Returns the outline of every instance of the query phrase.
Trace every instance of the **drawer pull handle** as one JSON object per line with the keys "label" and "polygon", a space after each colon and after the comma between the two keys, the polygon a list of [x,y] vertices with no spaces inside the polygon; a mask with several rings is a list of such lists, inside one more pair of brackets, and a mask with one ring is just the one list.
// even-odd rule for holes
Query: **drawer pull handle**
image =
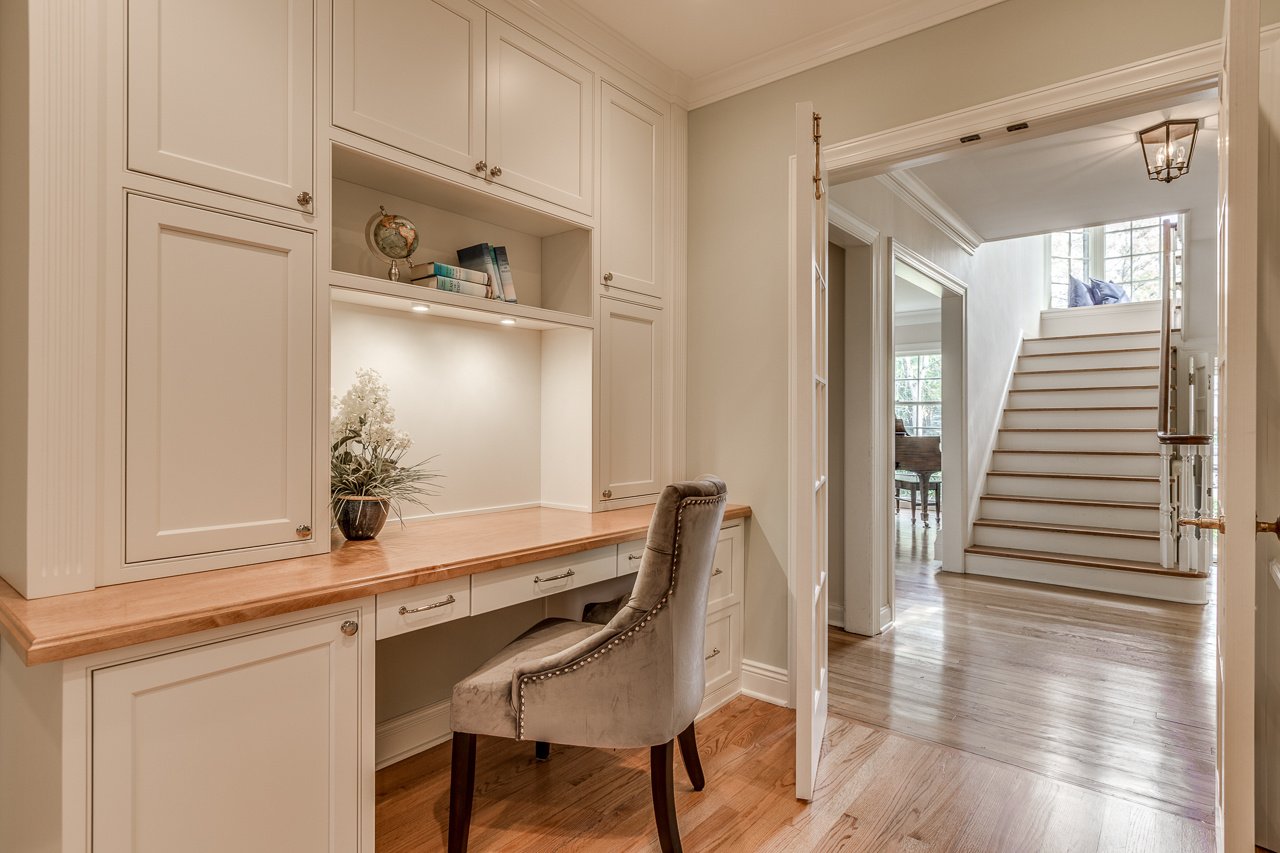
{"label": "drawer pull handle", "polygon": [[449,594],[446,598],[440,601],[425,605],[413,608],[402,606],[398,609],[398,614],[402,616],[435,609],[447,606],[456,602],[454,595]]}
{"label": "drawer pull handle", "polygon": [[712,573],[712,577],[718,576],[723,574],[723,569],[719,568],[715,568]]}
{"label": "drawer pull handle", "polygon": [[533,580],[535,584],[537,583],[558,580],[568,578],[575,576],[575,573],[571,568],[560,574],[544,577],[535,576]]}
{"label": "drawer pull handle", "polygon": [[714,647],[710,654],[706,655],[705,660],[710,660],[715,657],[722,653],[718,647]]}
{"label": "drawer pull handle", "polygon": [[643,554],[634,554],[628,554],[628,560],[631,561],[640,560],[643,558]]}

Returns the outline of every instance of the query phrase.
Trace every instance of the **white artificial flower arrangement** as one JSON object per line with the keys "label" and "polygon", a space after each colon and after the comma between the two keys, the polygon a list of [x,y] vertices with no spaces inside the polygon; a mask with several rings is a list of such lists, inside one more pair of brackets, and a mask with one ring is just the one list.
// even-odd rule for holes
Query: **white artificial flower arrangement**
{"label": "white artificial flower arrangement", "polygon": [[403,465],[402,460],[413,443],[408,434],[395,428],[395,413],[389,402],[389,388],[376,370],[364,368],[357,370],[355,382],[341,399],[334,397],[331,424],[331,505],[336,515],[345,499],[370,498],[386,500],[397,517],[402,519],[401,504],[409,503],[427,508],[423,498],[439,493],[432,482],[442,475],[425,467],[436,457],[411,465]]}

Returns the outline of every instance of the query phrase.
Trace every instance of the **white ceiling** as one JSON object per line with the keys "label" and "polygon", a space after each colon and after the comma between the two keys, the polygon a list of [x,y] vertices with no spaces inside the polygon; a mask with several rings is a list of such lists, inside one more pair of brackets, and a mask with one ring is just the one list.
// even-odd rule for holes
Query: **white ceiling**
{"label": "white ceiling", "polygon": [[697,106],[935,25],[996,3],[1002,0],[787,0],[648,0],[564,0],[569,4],[688,79],[690,106]]}
{"label": "white ceiling", "polygon": [[[1014,144],[967,152],[908,170],[984,240],[994,240],[1180,211],[1195,211],[1193,219],[1204,225],[1215,221],[1217,174],[1217,92],[1213,91],[1194,101],[1133,117]],[[1168,118],[1203,118],[1189,173],[1169,184],[1148,180],[1136,132]]]}
{"label": "white ceiling", "polygon": [[[901,275],[895,275],[894,282],[894,315],[911,314],[920,314],[920,312],[940,312],[941,306],[941,296],[921,288]],[[898,324],[902,324],[904,318],[894,321]],[[928,319],[936,321],[937,317]]]}

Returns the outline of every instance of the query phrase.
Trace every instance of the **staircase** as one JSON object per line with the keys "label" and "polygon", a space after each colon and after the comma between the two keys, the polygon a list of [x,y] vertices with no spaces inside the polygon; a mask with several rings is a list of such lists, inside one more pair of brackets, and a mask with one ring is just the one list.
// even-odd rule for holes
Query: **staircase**
{"label": "staircase", "polygon": [[1190,603],[1206,602],[1206,575],[1165,569],[1160,565],[1160,452],[1156,437],[1160,331],[1138,329],[1087,334],[1061,334],[1023,341],[965,562],[967,572]]}

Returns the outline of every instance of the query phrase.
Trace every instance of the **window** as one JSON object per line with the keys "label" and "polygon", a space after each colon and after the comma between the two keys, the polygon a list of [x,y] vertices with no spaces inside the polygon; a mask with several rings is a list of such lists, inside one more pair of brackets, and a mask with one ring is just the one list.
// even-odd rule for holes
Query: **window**
{"label": "window", "polygon": [[[1053,233],[1049,236],[1049,295],[1051,309],[1068,307],[1069,276],[1073,275],[1082,280],[1093,278],[1108,281],[1120,286],[1132,302],[1153,301],[1161,298],[1161,226],[1164,221],[1178,222],[1175,251],[1180,257],[1181,237],[1184,229],[1180,213]],[[1180,280],[1180,264],[1175,276],[1175,283]]]}
{"label": "window", "polygon": [[942,423],[941,386],[942,371],[941,354],[930,354],[897,356],[895,360],[895,417],[901,419],[910,434],[940,436]]}

